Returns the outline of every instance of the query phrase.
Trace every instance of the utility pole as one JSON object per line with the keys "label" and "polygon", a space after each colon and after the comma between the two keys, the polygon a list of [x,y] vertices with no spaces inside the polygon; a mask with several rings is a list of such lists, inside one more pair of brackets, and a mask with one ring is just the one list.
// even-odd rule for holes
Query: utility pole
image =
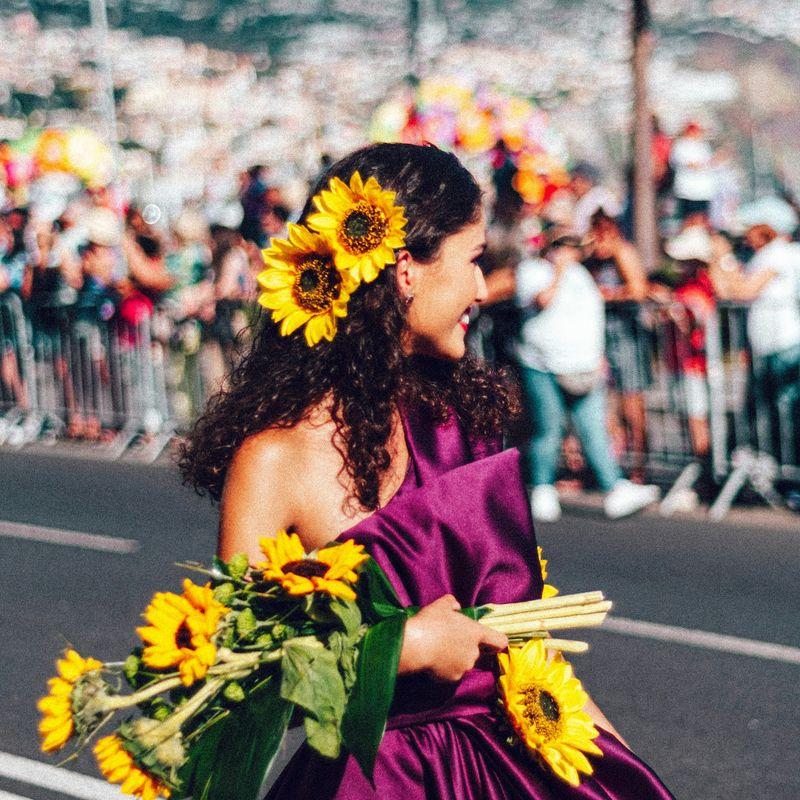
{"label": "utility pole", "polygon": [[100,87],[97,99],[98,108],[102,122],[104,136],[114,156],[115,173],[118,166],[118,149],[117,126],[115,106],[113,77],[111,68],[108,43],[108,20],[106,0],[90,0],[90,15],[96,64],[100,80]]}
{"label": "utility pole", "polygon": [[408,74],[409,78],[412,82],[419,77],[418,50],[419,40],[420,8],[420,4],[419,0],[408,0],[407,43]]}
{"label": "utility pole", "polygon": [[634,228],[635,242],[647,270],[652,271],[658,263],[658,232],[656,214],[656,201],[652,159],[652,138],[653,134],[652,113],[648,98],[648,68],[653,46],[653,38],[649,0],[632,0],[632,23],[633,123],[632,151],[633,157],[633,188]]}

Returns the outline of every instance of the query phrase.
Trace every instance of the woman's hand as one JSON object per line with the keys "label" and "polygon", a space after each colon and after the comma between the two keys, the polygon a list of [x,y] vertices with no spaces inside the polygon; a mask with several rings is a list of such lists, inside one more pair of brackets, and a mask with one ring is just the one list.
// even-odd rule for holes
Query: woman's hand
{"label": "woman's hand", "polygon": [[474,666],[482,652],[496,652],[504,650],[508,644],[506,636],[474,621],[459,613],[460,605],[453,595],[447,594],[423,608],[406,623],[404,640],[401,652],[399,670],[400,674],[426,671],[439,680],[455,682]]}

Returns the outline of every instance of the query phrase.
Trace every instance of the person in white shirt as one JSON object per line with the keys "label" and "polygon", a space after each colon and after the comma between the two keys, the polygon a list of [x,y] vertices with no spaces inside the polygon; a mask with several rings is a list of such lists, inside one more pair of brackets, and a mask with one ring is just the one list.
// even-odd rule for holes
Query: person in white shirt
{"label": "person in white shirt", "polygon": [[553,521],[561,515],[555,481],[566,413],[570,414],[586,458],[606,496],[604,506],[608,517],[618,518],[635,512],[658,499],[659,492],[656,486],[641,486],[625,480],[611,452],[606,427],[606,400],[603,369],[604,341],[604,301],[591,275],[580,263],[580,239],[568,232],[556,230],[550,235],[544,258],[526,259],[516,269],[516,300],[524,315],[517,351],[523,384],[534,423],[534,433],[528,445],[529,482],[532,486],[531,504],[534,518],[541,521]]}
{"label": "person in white shirt", "polygon": [[744,270],[718,270],[714,278],[722,298],[750,303],[747,322],[748,337],[753,357],[753,387],[757,410],[760,419],[759,446],[767,445],[779,460],[800,456],[797,439],[800,434],[800,245],[789,241],[767,223],[750,225],[744,238],[754,253]]}
{"label": "person in white shirt", "polygon": [[680,137],[675,140],[670,151],[670,162],[674,170],[673,192],[678,202],[678,216],[682,219],[708,214],[710,203],[716,192],[716,180],[712,149],[705,137],[705,131],[697,122],[688,122]]}
{"label": "person in white shirt", "polygon": [[579,162],[571,169],[570,191],[575,198],[575,202],[572,212],[572,230],[578,237],[584,237],[588,233],[593,215],[602,210],[608,217],[618,217],[622,211],[622,207],[617,197],[608,189],[600,184],[600,174],[596,167],[585,162]]}

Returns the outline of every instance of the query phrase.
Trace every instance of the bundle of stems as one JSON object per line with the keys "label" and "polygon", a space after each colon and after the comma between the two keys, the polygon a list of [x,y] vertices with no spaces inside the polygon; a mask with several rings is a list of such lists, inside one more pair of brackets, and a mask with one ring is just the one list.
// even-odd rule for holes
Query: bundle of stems
{"label": "bundle of stems", "polygon": [[606,600],[601,591],[588,592],[508,604],[487,604],[479,609],[484,612],[479,622],[507,635],[510,644],[519,644],[534,638],[542,638],[547,649],[573,653],[580,653],[588,650],[588,643],[550,637],[551,632],[601,625],[613,604]]}

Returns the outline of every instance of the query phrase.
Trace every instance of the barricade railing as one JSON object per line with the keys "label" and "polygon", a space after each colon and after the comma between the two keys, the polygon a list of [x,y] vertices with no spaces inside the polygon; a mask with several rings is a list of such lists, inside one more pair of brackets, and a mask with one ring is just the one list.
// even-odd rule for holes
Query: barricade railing
{"label": "barricade railing", "polygon": [[[800,370],[778,376],[751,354],[747,328],[748,307],[700,296],[685,302],[658,302],[608,304],[606,353],[612,426],[625,432],[625,445],[616,453],[622,465],[629,470],[641,469],[670,486],[661,505],[665,514],[685,505],[677,502],[682,493],[705,480],[704,491],[710,493],[711,515],[721,519],[746,483],[772,505],[783,504],[775,486],[780,479],[800,482]],[[491,355],[491,321],[482,326],[480,319],[472,332],[471,346],[479,355]],[[634,435],[637,418],[644,421],[644,435]]]}
{"label": "barricade railing", "polygon": [[[639,407],[645,423],[644,447],[635,448],[636,436],[630,436],[619,457],[626,468],[641,467],[672,485],[662,506],[667,511],[678,493],[691,487],[705,471],[723,488],[710,509],[714,517],[724,515],[746,482],[772,505],[781,502],[774,486],[779,479],[800,480],[800,372],[778,375],[773,362],[753,358],[747,338],[747,306],[710,301],[704,305],[652,302],[609,306],[607,348],[611,397],[619,403],[615,416],[635,425]],[[230,366],[215,341],[202,339],[202,325],[195,319],[174,320],[168,308],[158,308],[133,321],[121,321],[116,314],[106,321],[64,310],[32,309],[28,315],[18,295],[8,292],[0,296],[0,445],[18,447],[38,439],[52,440],[64,436],[100,441],[108,457],[119,457],[135,442],[143,459],[156,458],[171,438],[191,424]],[[480,319],[471,335],[473,346],[480,348],[486,333]]]}

